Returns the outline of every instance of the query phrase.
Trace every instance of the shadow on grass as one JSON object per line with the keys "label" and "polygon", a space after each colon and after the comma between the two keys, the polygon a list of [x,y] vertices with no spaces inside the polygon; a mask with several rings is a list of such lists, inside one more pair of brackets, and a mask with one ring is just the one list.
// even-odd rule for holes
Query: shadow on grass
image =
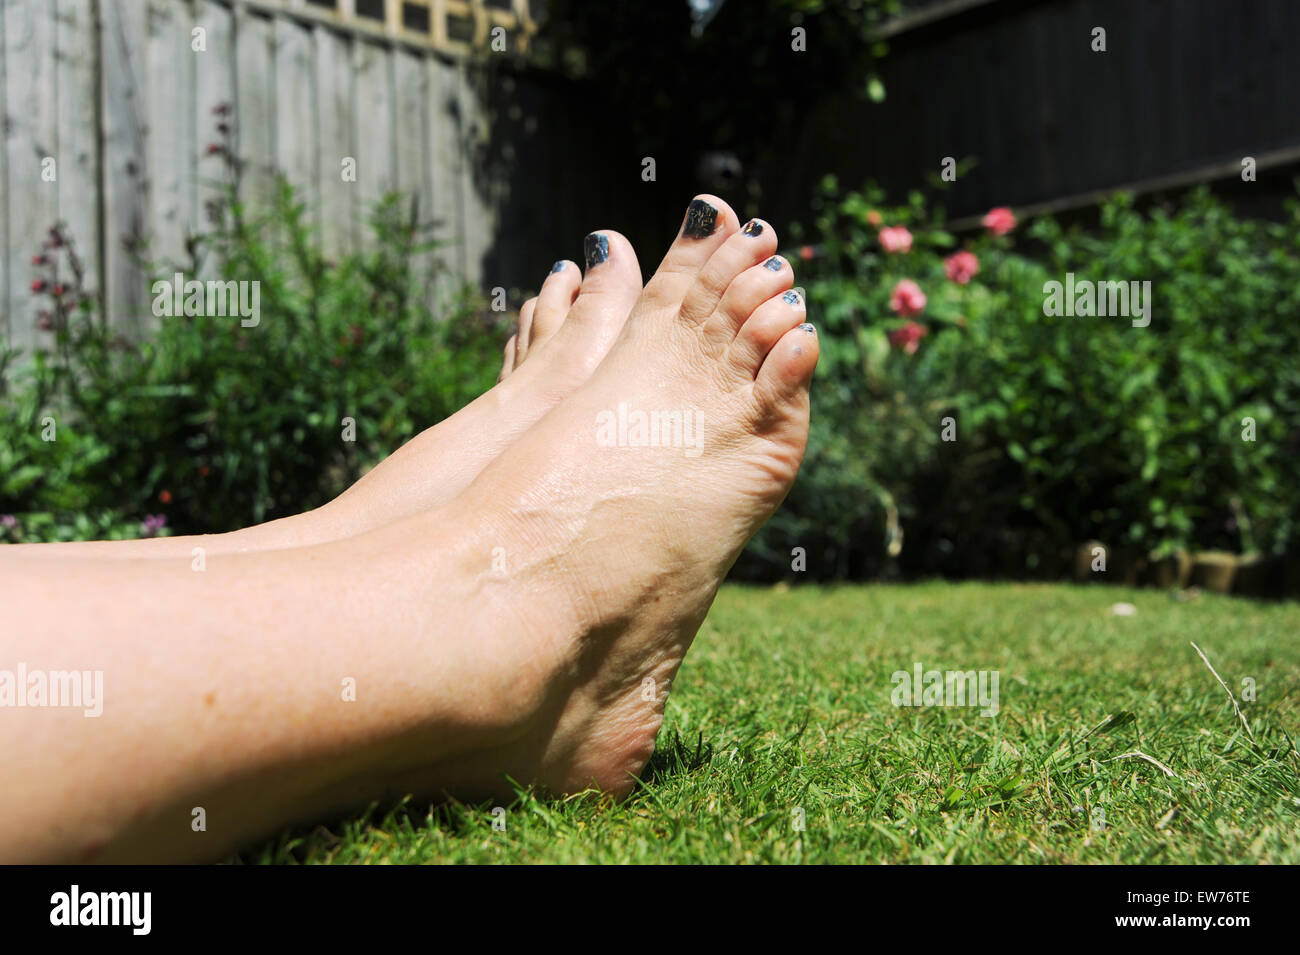
{"label": "shadow on grass", "polygon": [[693,745],[684,744],[678,731],[674,730],[665,739],[659,740],[642,776],[642,784],[648,786],[664,781],[678,775],[690,774],[710,764],[713,756],[713,745],[704,741],[701,731]]}

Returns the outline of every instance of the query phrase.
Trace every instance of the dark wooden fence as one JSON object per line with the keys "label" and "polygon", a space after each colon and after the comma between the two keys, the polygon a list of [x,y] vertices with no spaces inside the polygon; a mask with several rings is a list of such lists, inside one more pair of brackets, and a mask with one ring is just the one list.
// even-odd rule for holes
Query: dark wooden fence
{"label": "dark wooden fence", "polygon": [[[975,214],[995,205],[1058,207],[1116,187],[1160,188],[1203,180],[1239,178],[1242,156],[1256,157],[1263,171],[1295,168],[1300,157],[1300,3],[1286,0],[941,0],[911,4],[889,32],[890,53],[881,66],[888,97],[882,105],[835,105],[839,113],[818,131],[838,168],[850,179],[876,178],[896,192],[921,185],[938,171],[942,157],[975,158],[978,164],[946,196],[951,214]],[[1106,52],[1093,52],[1091,35],[1097,26],[1105,30]],[[857,110],[862,122],[845,122],[843,110]]]}

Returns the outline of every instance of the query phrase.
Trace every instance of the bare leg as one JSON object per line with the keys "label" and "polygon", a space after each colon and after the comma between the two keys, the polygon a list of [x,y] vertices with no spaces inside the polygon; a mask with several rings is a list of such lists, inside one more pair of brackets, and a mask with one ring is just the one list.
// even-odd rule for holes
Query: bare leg
{"label": "bare leg", "polygon": [[[199,574],[186,561],[57,559],[34,561],[0,572],[0,671],[10,671],[9,699],[0,673],[0,745],[5,783],[0,788],[0,861],[210,860],[279,823],[313,817],[384,794],[384,783],[407,765],[429,766],[453,755],[511,738],[509,697],[491,681],[494,644],[518,631],[507,609],[479,591],[483,530],[450,524],[418,556],[369,547],[326,546],[215,559]],[[102,692],[95,695],[93,678],[79,682],[88,692],[76,706],[33,705],[31,686],[13,686],[19,664],[29,674],[99,672]],[[409,590],[414,571],[432,603],[394,599],[398,580]],[[195,809],[203,809],[207,831],[194,831]],[[25,695],[26,707],[15,707],[14,692]]]}
{"label": "bare leg", "polygon": [[[88,560],[57,557],[0,567],[0,667],[24,665],[28,672],[97,671],[103,675],[103,713],[87,718],[84,708],[0,705],[0,743],[6,785],[0,788],[0,861],[209,859],[275,827],[393,794],[471,796],[506,791],[505,775],[565,793],[594,787],[626,794],[651,754],[669,688],[723,577],[745,544],[787,494],[802,460],[818,345],[770,226],[755,220],[742,227],[725,202],[706,196],[692,203],[679,235],[610,354],[590,380],[497,458],[454,502],[346,540],[304,548],[219,557],[196,573],[187,560]],[[685,444],[613,441],[607,423],[616,408],[663,410],[697,423]],[[194,832],[200,809],[207,831]]]}

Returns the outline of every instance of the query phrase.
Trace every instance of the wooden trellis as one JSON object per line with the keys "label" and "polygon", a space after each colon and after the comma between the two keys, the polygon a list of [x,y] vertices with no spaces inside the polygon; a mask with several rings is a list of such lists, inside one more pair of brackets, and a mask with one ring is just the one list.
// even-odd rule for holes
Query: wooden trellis
{"label": "wooden trellis", "polygon": [[531,0],[248,0],[250,6],[279,10],[327,22],[336,27],[428,46],[455,53],[467,53],[475,49],[491,49],[494,39],[505,38],[507,51],[526,53],[530,39],[536,31],[536,23],[531,14]]}

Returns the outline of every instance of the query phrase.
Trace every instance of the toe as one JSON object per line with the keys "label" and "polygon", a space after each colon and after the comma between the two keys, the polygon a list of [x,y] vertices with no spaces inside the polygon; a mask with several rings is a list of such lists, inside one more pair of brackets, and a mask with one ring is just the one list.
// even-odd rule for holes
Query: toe
{"label": "toe", "polygon": [[648,293],[667,302],[678,303],[715,251],[741,227],[738,218],[729,205],[715,195],[703,194],[691,200],[678,234],[647,287]]}
{"label": "toe", "polygon": [[538,299],[535,297],[525,302],[520,310],[515,348],[514,367],[518,368],[526,358],[531,336],[532,325]]}
{"label": "toe", "polygon": [[503,380],[514,370],[517,335],[512,335],[505,346],[502,366],[497,379],[497,383]]}
{"label": "toe", "polygon": [[621,234],[613,230],[602,230],[589,234],[584,241],[587,265],[579,295],[567,320],[579,323],[598,321],[607,324],[616,321],[614,332],[621,326],[641,292],[641,269],[631,243]]}
{"label": "toe", "polygon": [[794,281],[794,273],[788,262],[780,255],[773,255],[757,265],[752,266],[740,273],[725,291],[719,304],[708,321],[717,328],[720,335],[725,341],[730,342],[742,326],[762,304],[792,288]]}
{"label": "toe", "polygon": [[[729,287],[745,271],[768,260],[777,247],[778,241],[774,230],[762,220],[754,219],[726,239],[698,272],[694,281],[682,302],[681,315],[687,321],[704,322],[711,316]],[[751,307],[756,307],[766,296],[761,296]]]}
{"label": "toe", "polygon": [[814,326],[804,322],[786,332],[772,348],[764,359],[754,386],[755,396],[759,404],[769,415],[787,421],[797,432],[801,427],[805,433],[808,410],[808,390],[819,357],[819,340]]}
{"label": "toe", "polygon": [[582,281],[582,274],[574,262],[562,260],[555,263],[540,289],[532,321],[527,349],[532,351],[559,328],[578,294]]}
{"label": "toe", "polygon": [[743,323],[728,349],[727,358],[738,374],[756,378],[765,358],[782,338],[806,320],[806,309],[802,297],[792,289],[776,295],[757,307]]}

